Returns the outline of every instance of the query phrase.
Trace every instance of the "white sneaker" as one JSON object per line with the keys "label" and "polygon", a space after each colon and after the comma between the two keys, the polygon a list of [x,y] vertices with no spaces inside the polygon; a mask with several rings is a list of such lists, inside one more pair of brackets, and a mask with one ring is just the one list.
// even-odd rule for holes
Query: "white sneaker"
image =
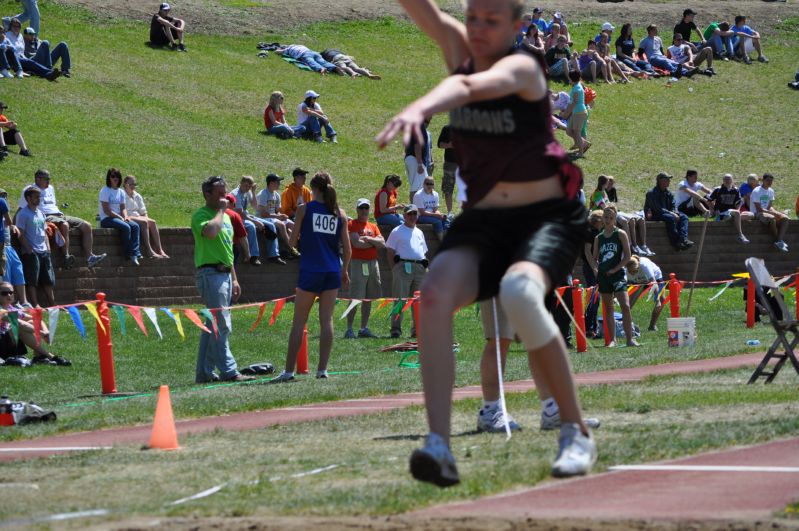
{"label": "white sneaker", "polygon": [[774,242],[775,247],[779,249],[780,251],[784,252],[788,252],[788,247],[786,243],[782,240],[781,240]]}
{"label": "white sneaker", "polygon": [[739,242],[740,242],[744,244],[749,244],[750,242],[751,241],[742,234],[741,233],[738,237]]}
{"label": "white sneaker", "polygon": [[645,245],[640,248],[648,255],[646,256],[655,256],[656,253],[651,250],[648,246]]}
{"label": "white sneaker", "polygon": [[25,76],[23,71],[18,71],[16,77],[19,79],[23,79]]}
{"label": "white sneaker", "polygon": [[[561,427],[561,423],[560,419],[559,410],[551,415],[547,414],[545,410],[542,410],[541,414],[540,429],[543,431],[549,431],[557,429]],[[601,421],[596,418],[584,418],[583,421],[588,428],[593,429],[598,429],[601,425]]]}
{"label": "white sneaker", "polygon": [[[500,408],[491,409],[487,408],[481,408],[478,413],[477,420],[477,432],[500,433],[505,433],[505,416]],[[507,418],[510,431],[517,431],[522,430],[520,426],[508,413]]]}
{"label": "white sneaker", "polygon": [[327,379],[329,378],[328,371],[326,370],[318,370],[316,374],[316,378],[319,379]]}
{"label": "white sneaker", "polygon": [[14,77],[7,69],[4,69],[0,70],[0,76],[4,77],[5,78],[12,78]]}
{"label": "white sneaker", "polygon": [[280,383],[296,381],[293,373],[289,373],[283,370],[278,376],[272,379],[269,383]]}
{"label": "white sneaker", "polygon": [[430,433],[426,438],[425,447],[414,450],[410,458],[410,471],[414,478],[420,481],[432,483],[440,487],[448,487],[459,483],[459,477],[454,459],[449,448],[438,434]]}
{"label": "white sneaker", "polygon": [[595,442],[591,436],[582,434],[578,425],[574,423],[567,423],[560,427],[559,452],[552,468],[552,477],[563,478],[586,474],[590,471],[597,458],[597,452]]}

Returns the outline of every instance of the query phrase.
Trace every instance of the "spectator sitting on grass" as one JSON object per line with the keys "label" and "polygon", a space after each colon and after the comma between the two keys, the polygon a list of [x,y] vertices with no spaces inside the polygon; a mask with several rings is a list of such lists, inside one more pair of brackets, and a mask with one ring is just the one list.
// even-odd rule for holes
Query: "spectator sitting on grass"
{"label": "spectator sitting on grass", "polygon": [[647,61],[635,55],[635,41],[632,35],[632,25],[626,22],[621,28],[619,37],[615,40],[616,58],[636,73],[655,74],[651,64]]}
{"label": "spectator sitting on grass", "polygon": [[544,40],[538,26],[534,24],[530,24],[519,45],[529,51],[545,54],[546,50]]}
{"label": "spectator sitting on grass", "polygon": [[698,181],[698,171],[689,168],[686,173],[685,179],[679,183],[676,197],[677,209],[689,217],[704,216],[708,216],[713,208],[712,203],[701,194],[710,194],[711,190]]}
{"label": "spectator sitting on grass", "polygon": [[170,16],[171,6],[165,2],[160,4],[158,13],[154,14],[151,20],[150,29],[150,45],[156,47],[163,47],[169,45],[172,49],[187,52],[184,41],[186,25],[184,20]]}
{"label": "spectator sitting on grass", "polygon": [[550,78],[555,79],[568,80],[568,74],[570,70],[570,64],[571,52],[567,45],[567,39],[558,35],[555,46],[548,47],[545,58],[549,71]]}
{"label": "spectator sitting on grass", "polygon": [[6,36],[7,41],[9,42],[23,70],[17,72],[17,77],[21,78],[23,74],[22,71],[32,73],[36,75],[52,81],[56,80],[62,73],[57,69],[50,68],[27,57],[25,54],[26,43],[21,33],[21,23],[16,19],[12,19],[10,25],[10,29]]}
{"label": "spectator sitting on grass", "polygon": [[39,208],[42,191],[35,186],[28,186],[23,193],[27,205],[17,213],[16,224],[20,231],[19,236],[28,301],[34,306],[39,307],[37,290],[40,286],[46,295],[49,307],[55,305],[54,289],[55,277],[52,264],[49,239],[47,237],[45,216]]}
{"label": "spectator sitting on grass", "polygon": [[325,75],[331,71],[344,76],[344,71],[334,64],[324,59],[322,55],[318,52],[314,51],[303,45],[292,44],[284,47],[279,47],[275,49],[275,53],[288,57],[308,67],[315,72]]}
{"label": "spectator sitting on grass", "polygon": [[337,143],[337,134],[330,123],[330,120],[316,101],[321,94],[309,89],[305,94],[305,100],[297,107],[298,124],[304,126],[306,130],[304,135],[312,137],[315,142],[324,143],[321,132],[323,127],[328,138],[333,144]]}
{"label": "spectator sitting on grass", "polygon": [[306,132],[305,126],[301,125],[291,126],[286,122],[285,115],[285,109],[283,106],[284,97],[283,93],[279,91],[274,91],[271,95],[267,106],[264,111],[264,121],[267,134],[274,135],[281,139],[298,138],[302,137]]}
{"label": "spectator sitting on grass", "polygon": [[31,361],[36,364],[67,366],[73,365],[70,361],[49,351],[45,345],[50,343],[49,331],[43,319],[40,323],[40,339],[37,343],[33,319],[25,310],[23,306],[13,304],[14,289],[10,282],[0,282],[0,309],[9,312],[16,312],[17,318],[17,329],[18,339],[14,342],[14,337],[8,317],[0,321],[0,349],[4,352],[13,352],[19,357],[25,357],[27,353],[26,346],[33,350],[35,355]]}
{"label": "spectator sitting on grass", "polygon": [[782,252],[788,252],[788,247],[784,240],[785,235],[787,231],[789,218],[785,214],[774,208],[775,193],[772,187],[774,176],[766,172],[762,178],[761,185],[754,189],[751,195],[751,205],[755,210],[755,218],[768,225],[776,240],[773,245]]}
{"label": "spectator sitting on grass", "polygon": [[99,192],[99,214],[101,227],[117,229],[122,239],[124,254],[133,266],[139,266],[140,250],[140,229],[139,224],[128,217],[126,206],[126,195],[122,187],[122,174],[117,168],[111,168],[107,171],[106,184]]}
{"label": "spectator sitting on grass", "polygon": [[549,24],[545,20],[541,18],[543,11],[539,6],[533,9],[532,15],[530,21],[531,25],[536,25],[539,29],[541,34],[546,35],[549,31]]}
{"label": "spectator sitting on grass", "polygon": [[17,73],[19,78],[23,77],[23,70],[18,58],[14,52],[14,49],[11,43],[6,37],[6,30],[0,26],[0,77],[7,78],[13,78],[15,73]]}
{"label": "spectator sitting on grass", "polygon": [[2,17],[3,27],[7,30],[10,26],[12,20],[16,19],[22,22],[29,21],[29,25],[38,34],[40,30],[40,13],[38,5],[38,0],[17,0],[17,2],[22,2],[23,12],[13,17]]}
{"label": "spectator sitting on grass", "polygon": [[23,37],[25,45],[25,56],[33,61],[51,69],[56,62],[61,60],[61,75],[68,78],[71,77],[71,61],[69,48],[66,42],[61,41],[51,50],[49,41],[45,40],[40,41],[37,36],[36,32],[31,26],[24,29]]}
{"label": "spectator sitting on grass", "polygon": [[752,50],[756,50],[758,54],[757,60],[762,63],[768,63],[768,60],[762,52],[761,42],[759,33],[746,24],[746,17],[742,15],[735,16],[735,23],[731,30],[734,34],[733,43],[736,49],[736,58],[741,58],[745,63],[750,64],[752,59],[748,56]]}
{"label": "spectator sitting on grass", "polygon": [[[707,42],[694,21],[695,16],[697,13],[692,9],[688,8],[683,11],[683,18],[674,28],[674,33],[682,36],[684,42],[690,46],[693,53],[695,53],[706,48],[707,46]],[[691,38],[692,32],[698,36],[699,41],[691,42]],[[712,47],[709,52],[712,54]]]}
{"label": "spectator sitting on grass", "polygon": [[750,220],[754,218],[754,214],[748,211],[742,212],[738,210],[742,203],[741,197],[739,191],[733,184],[733,176],[730,174],[725,174],[721,185],[713,189],[708,199],[712,202],[713,208],[713,213],[719,221],[726,220],[732,220],[738,233],[738,240],[742,243],[747,244],[751,242],[743,235],[741,224],[742,219]]}
{"label": "spectator sitting on grass", "polygon": [[623,63],[621,63],[614,58],[611,54],[609,42],[610,37],[609,32],[602,32],[599,37],[600,39],[598,43],[596,43],[596,49],[599,56],[607,65],[608,75],[611,79],[614,72],[619,74],[624,84],[629,82],[628,74],[632,75],[636,72],[629,68]]}
{"label": "spectator sitting on grass", "polygon": [[708,25],[703,34],[705,39],[715,55],[726,61],[733,59],[735,52],[735,47],[733,39],[735,33],[730,29],[730,24],[726,21],[714,22]]}
{"label": "spectator sitting on grass", "polygon": [[346,74],[352,77],[364,76],[374,80],[381,80],[380,76],[373,73],[366,68],[358,66],[353,57],[345,54],[338,49],[334,48],[324,49],[321,54],[323,58],[342,70]]}
{"label": "spectator sitting on grass", "polygon": [[123,180],[126,208],[129,218],[139,224],[140,228],[140,240],[143,247],[148,258],[161,259],[168,259],[169,257],[163,249],[156,221],[148,216],[146,206],[142,196],[136,191],[137,183],[136,177],[132,175],[128,175]]}
{"label": "spectator sitting on grass", "polygon": [[25,289],[24,273],[22,263],[16,250],[11,243],[11,233],[13,232],[18,239],[19,235],[19,229],[13,225],[7,200],[7,193],[4,189],[0,189],[0,229],[2,230],[3,252],[0,256],[4,265],[2,277],[3,280],[12,284],[15,292],[18,303],[24,306],[29,306]]}
{"label": "spectator sitting on grass", "polygon": [[266,178],[266,188],[259,192],[256,197],[257,207],[257,213],[260,218],[271,220],[274,224],[275,228],[280,239],[289,252],[286,256],[289,258],[294,258],[299,257],[299,252],[294,248],[289,245],[289,239],[295,225],[293,221],[285,214],[281,212],[281,196],[278,191],[280,184],[283,178],[271,172]]}
{"label": "spectator sitting on grass", "polygon": [[639,42],[639,55],[645,55],[650,64],[654,67],[666,70],[671,74],[679,78],[683,76],[690,77],[694,75],[698,70],[697,68],[689,68],[682,66],[666,57],[663,53],[662,39],[658,35],[658,29],[656,24],[650,24],[647,28],[648,36]]}
{"label": "spectator sitting on grass", "polygon": [[577,59],[578,67],[580,71],[582,78],[589,82],[595,83],[597,80],[597,70],[601,73],[607,83],[612,83],[612,78],[608,77],[607,65],[599,55],[596,48],[596,43],[592,40],[588,40],[588,47],[581,52]]}
{"label": "spectator sitting on grass", "polygon": [[[689,45],[684,43],[682,35],[674,33],[672,45],[668,47],[667,51],[670,59],[686,68],[694,68],[699,66],[702,61],[694,56]],[[699,70],[699,72],[705,75],[712,76],[714,72],[711,68],[704,70]],[[712,53],[710,54],[702,54],[710,61],[709,64],[712,64]]]}
{"label": "spectator sitting on grass", "polygon": [[308,171],[297,167],[292,172],[293,182],[286,187],[281,196],[281,212],[293,220],[299,205],[309,203],[312,199],[312,194],[310,189],[305,184],[307,177]]}
{"label": "spectator sitting on grass", "polygon": [[[55,224],[59,230],[64,241],[63,245],[65,266],[68,270],[74,265],[75,257],[69,254],[70,240],[70,229],[78,228],[81,235],[81,244],[87,256],[88,267],[93,268],[107,257],[105,253],[96,255],[92,252],[93,246],[93,236],[91,226],[84,219],[66,215],[60,211],[53,186],[51,184],[51,177],[49,171],[42,169],[35,171],[35,180],[34,184],[41,192],[41,201],[38,208],[45,214],[47,222]],[[23,195],[19,202],[19,209],[23,209],[28,204]]]}
{"label": "spectator sitting on grass", "polygon": [[8,155],[8,145],[18,145],[20,149],[19,154],[28,158],[31,154],[27,147],[23,138],[17,127],[16,122],[9,120],[3,113],[8,107],[2,102],[0,102],[0,130],[2,130],[2,135],[0,135],[0,161]]}
{"label": "spectator sitting on grass", "polygon": [[668,189],[672,177],[662,171],[656,176],[656,186],[646,194],[644,209],[646,219],[650,221],[663,221],[671,244],[677,250],[686,250],[695,244],[688,237],[688,217],[683,213],[677,211],[676,204],[673,194]]}

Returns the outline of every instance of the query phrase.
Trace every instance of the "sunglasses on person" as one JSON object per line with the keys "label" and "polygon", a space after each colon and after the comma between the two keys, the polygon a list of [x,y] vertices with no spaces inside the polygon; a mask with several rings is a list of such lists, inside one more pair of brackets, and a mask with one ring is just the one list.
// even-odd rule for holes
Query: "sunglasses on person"
{"label": "sunglasses on person", "polygon": [[13,291],[7,290],[3,290],[5,291],[0,291],[0,295],[5,296],[9,296],[13,295]]}
{"label": "sunglasses on person", "polygon": [[423,182],[424,186],[434,186],[434,182]]}

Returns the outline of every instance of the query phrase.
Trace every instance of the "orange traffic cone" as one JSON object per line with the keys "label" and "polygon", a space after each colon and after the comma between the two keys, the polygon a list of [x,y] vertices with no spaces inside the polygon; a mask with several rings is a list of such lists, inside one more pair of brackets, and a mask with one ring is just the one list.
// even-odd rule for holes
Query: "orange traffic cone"
{"label": "orange traffic cone", "polygon": [[301,345],[298,353],[297,360],[297,374],[308,374],[309,371],[308,366],[308,334],[307,327],[308,326],[304,327]]}
{"label": "orange traffic cone", "polygon": [[169,388],[167,385],[161,385],[159,391],[159,397],[157,403],[154,420],[152,433],[148,447],[151,449],[174,450],[179,448],[175,424],[172,409]]}

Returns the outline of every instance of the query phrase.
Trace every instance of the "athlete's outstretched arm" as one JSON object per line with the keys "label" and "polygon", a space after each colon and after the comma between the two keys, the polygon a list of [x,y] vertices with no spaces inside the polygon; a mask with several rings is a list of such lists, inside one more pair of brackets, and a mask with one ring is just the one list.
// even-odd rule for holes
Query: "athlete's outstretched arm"
{"label": "athlete's outstretched arm", "polygon": [[510,55],[498,61],[489,70],[467,75],[454,75],[446,78],[428,93],[410,104],[407,108],[394,117],[377,136],[376,140],[382,149],[395,135],[402,134],[406,146],[410,141],[413,134],[419,143],[423,143],[421,128],[424,119],[438,113],[448,111],[472,102],[501,98],[515,93],[526,100],[535,101],[546,96],[547,87],[545,77],[538,64],[532,57],[520,55]]}
{"label": "athlete's outstretched arm", "polygon": [[453,17],[441,11],[433,0],[399,0],[402,6],[418,27],[435,41],[441,49],[450,72],[454,70],[464,62],[469,56],[469,49],[466,37],[466,30],[464,25]]}

